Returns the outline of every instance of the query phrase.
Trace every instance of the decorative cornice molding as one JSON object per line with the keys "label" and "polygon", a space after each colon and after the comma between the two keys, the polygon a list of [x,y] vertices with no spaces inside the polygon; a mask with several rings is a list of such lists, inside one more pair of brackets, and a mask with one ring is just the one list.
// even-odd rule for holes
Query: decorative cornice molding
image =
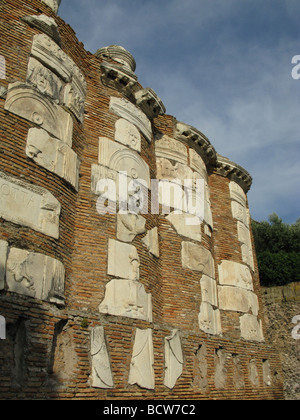
{"label": "decorative cornice molding", "polygon": [[195,128],[189,125],[185,124],[181,122],[177,122],[174,131],[174,137],[179,140],[183,140],[186,142],[197,151],[204,161],[206,165],[215,165],[217,157],[216,151],[212,145],[209,140],[205,135]]}
{"label": "decorative cornice molding", "polygon": [[135,97],[137,106],[151,119],[155,118],[159,115],[164,115],[166,111],[164,104],[154,91],[150,88],[146,88],[140,90],[135,93]]}
{"label": "decorative cornice molding", "polygon": [[253,180],[251,176],[244,168],[237,164],[231,161],[227,158],[217,154],[216,173],[225,177],[227,177],[231,180],[237,183],[244,191],[247,194],[251,187]]}
{"label": "decorative cornice molding", "polygon": [[100,67],[101,69],[101,77],[102,83],[106,86],[112,87],[118,89],[116,90],[123,91],[124,95],[130,96],[135,90],[139,88],[137,80],[137,76],[133,73],[125,68],[118,66],[108,62],[103,62]]}

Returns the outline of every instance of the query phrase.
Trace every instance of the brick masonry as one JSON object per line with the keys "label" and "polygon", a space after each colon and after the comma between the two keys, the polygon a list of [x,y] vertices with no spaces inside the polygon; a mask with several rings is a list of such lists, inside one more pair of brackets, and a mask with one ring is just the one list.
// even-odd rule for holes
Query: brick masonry
{"label": "brick masonry", "polygon": [[[1,48],[0,53],[6,60],[6,78],[0,81],[0,87],[7,89],[12,82],[25,82],[33,36],[42,32],[21,20],[24,16],[45,14],[56,20],[61,38],[61,48],[76,64],[86,78],[87,92],[83,125],[73,116],[73,148],[81,162],[78,193],[63,179],[39,166],[25,155],[27,132],[34,124],[5,110],[5,96],[0,99],[0,171],[46,189],[58,199],[62,207],[60,218],[60,236],[58,240],[24,226],[18,225],[0,218],[0,238],[12,247],[43,254],[61,261],[65,268],[65,305],[59,306],[5,290],[0,291],[0,314],[6,318],[6,340],[0,340],[0,398],[101,399],[283,399],[282,374],[278,353],[268,342],[256,343],[241,339],[239,328],[239,312],[221,311],[222,337],[206,334],[199,329],[198,318],[201,301],[200,273],[183,268],[181,262],[181,246],[183,238],[178,235],[163,215],[145,215],[147,231],[158,226],[160,255],[159,259],[146,251],[139,235],[131,242],[137,249],[140,259],[140,278],[146,292],[152,294],[153,322],[101,314],[98,307],[105,295],[105,287],[111,278],[107,274],[107,255],[108,239],[116,239],[116,215],[99,215],[96,209],[97,196],[91,193],[91,166],[98,162],[98,137],[106,137],[113,140],[117,116],[108,111],[111,96],[124,98],[123,90],[102,83],[100,69],[101,59],[86,51],[71,28],[40,0],[0,0],[0,18]],[[202,246],[211,252],[214,258],[218,283],[218,265],[224,259],[243,264],[236,222],[232,217],[229,188],[230,179],[211,167],[209,171],[209,183],[214,224],[213,234],[209,236],[202,225]],[[128,378],[136,328],[153,330],[155,389],[148,390],[136,385],[128,385]],[[91,330],[97,326],[104,326],[114,383],[113,389],[96,389],[91,384]],[[164,385],[164,339],[175,329],[179,329],[184,357],[183,372],[172,391]],[[153,135],[160,133],[173,137],[176,121],[171,115],[161,115],[152,119]],[[151,178],[156,179],[155,140],[150,143],[142,136],[141,158],[149,165]],[[256,260],[253,276],[254,289],[259,301],[259,315],[267,339],[257,265]],[[264,367],[268,360],[271,382],[267,382]],[[256,375],[250,369],[255,365]]]}

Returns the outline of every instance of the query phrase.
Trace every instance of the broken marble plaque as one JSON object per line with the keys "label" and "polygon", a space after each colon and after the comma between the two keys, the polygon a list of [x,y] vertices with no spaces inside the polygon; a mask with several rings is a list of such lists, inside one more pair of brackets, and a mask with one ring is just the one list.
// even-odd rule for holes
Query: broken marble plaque
{"label": "broken marble plaque", "polygon": [[156,257],[159,258],[159,245],[158,232],[158,228],[156,227],[151,230],[149,230],[147,234],[142,240],[143,244],[144,244],[149,252]]}
{"label": "broken marble plaque", "polygon": [[200,272],[212,278],[215,278],[214,260],[210,251],[199,245],[189,242],[182,242],[182,263],[183,267],[189,269]]}
{"label": "broken marble plaque", "polygon": [[48,236],[59,239],[59,218],[61,210],[61,206],[57,199],[46,189],[28,183],[19,179],[8,176],[0,171],[0,193],[1,197],[0,204],[0,217],[6,220],[22,226],[29,227]]}
{"label": "broken marble plaque", "polygon": [[183,358],[183,354],[180,336],[178,330],[173,330],[171,336],[165,337],[165,368],[164,385],[172,390],[176,384],[177,380],[179,379],[182,374],[183,370],[183,365],[184,361]]}
{"label": "broken marble plaque", "polygon": [[263,342],[264,340],[262,325],[262,321],[258,321],[257,316],[249,314],[244,315],[240,317],[240,322],[241,338],[242,338],[248,341],[252,341]]}
{"label": "broken marble plaque", "polygon": [[26,154],[29,158],[33,159],[38,165],[42,167],[64,179],[74,187],[78,192],[79,182],[79,169],[80,163],[76,153],[66,144],[59,140],[50,136],[46,131],[42,129],[33,128],[29,130],[27,139]]}
{"label": "broken marble plaque", "polygon": [[200,307],[200,311],[198,319],[199,325],[200,330],[208,334],[215,335],[222,335],[221,318],[219,309],[214,309],[212,305],[210,303],[206,302],[202,302]]}
{"label": "broken marble plaque", "polygon": [[106,342],[104,328],[102,327],[96,327],[92,329],[91,336],[91,346],[92,368],[91,381],[92,379],[92,387],[97,388],[105,389],[109,389],[114,387],[113,377],[112,372],[109,355]]}
{"label": "broken marble plaque", "polygon": [[128,213],[123,214],[118,212],[117,219],[117,239],[120,241],[130,243],[134,240],[136,236],[142,234],[146,232],[145,223],[146,225],[146,219],[142,216],[138,215],[134,213]]}
{"label": "broken marble plaque", "polygon": [[55,137],[72,147],[73,123],[71,115],[65,111],[65,110],[48,99],[40,92],[32,87],[31,85],[18,82],[9,84],[5,105],[5,110],[21,117],[33,123],[47,131]]}
{"label": "broken marble plaque", "polygon": [[251,290],[253,291],[253,283],[252,276],[250,270],[246,265],[237,263],[232,261],[223,260],[218,267],[219,275],[219,281],[220,285],[226,285],[231,286],[240,287],[244,289]]}
{"label": "broken marble plaque", "polygon": [[151,389],[155,389],[154,364],[154,357],[152,335],[152,329],[148,329],[144,330],[140,329],[136,329],[136,332],[133,350],[130,368],[128,384],[132,385],[136,384],[142,388]]}
{"label": "broken marble plaque", "polygon": [[140,260],[136,248],[132,245],[110,239],[109,238],[108,251],[108,265],[107,274],[116,277],[123,279],[138,281],[140,274],[139,270],[140,264]]}
{"label": "broken marble plaque", "polygon": [[146,293],[144,285],[137,281],[121,279],[113,279],[106,286],[105,298],[101,303],[99,307],[100,313],[142,320],[152,322],[152,299],[151,294]]}
{"label": "broken marble plaque", "polygon": [[134,150],[138,152],[141,152],[141,136],[139,131],[135,125],[122,118],[116,122],[115,127],[115,141],[116,141],[124,145],[129,147]]}
{"label": "broken marble plaque", "polygon": [[57,304],[64,304],[64,290],[65,272],[63,264],[59,261],[53,258],[37,253],[30,252],[25,250],[15,248],[11,248],[8,253],[6,273],[6,281],[8,286],[8,290],[12,292]]}

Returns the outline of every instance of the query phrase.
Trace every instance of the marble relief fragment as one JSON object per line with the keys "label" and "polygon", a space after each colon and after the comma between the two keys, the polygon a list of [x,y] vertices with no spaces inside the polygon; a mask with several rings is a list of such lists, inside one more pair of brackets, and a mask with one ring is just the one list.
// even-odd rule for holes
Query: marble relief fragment
{"label": "marble relief fragment", "polygon": [[147,235],[142,240],[143,243],[151,254],[158,258],[159,258],[159,245],[158,232],[158,228],[156,227],[149,231],[148,231]]}
{"label": "marble relief fragment", "polygon": [[198,271],[212,278],[215,278],[215,274],[214,261],[211,252],[199,245],[189,242],[182,242],[182,263],[183,267],[196,271]]}
{"label": "marble relief fragment", "polygon": [[150,293],[146,293],[144,285],[137,281],[121,279],[113,279],[106,286],[105,297],[99,307],[100,313],[142,320],[152,322],[152,298]]}
{"label": "marble relief fragment", "polygon": [[146,225],[146,219],[142,216],[138,215],[134,213],[129,213],[125,214],[119,213],[117,216],[117,239],[120,241],[130,243],[134,240],[136,236],[142,234],[146,232],[145,223]]}
{"label": "marble relief fragment", "polygon": [[165,338],[165,368],[164,385],[171,389],[173,389],[177,381],[182,374],[183,370],[183,362],[184,364],[182,347],[179,332],[178,330],[173,330],[171,336]]}
{"label": "marble relief fragment", "polygon": [[97,327],[93,329],[91,335],[91,346],[92,368],[91,381],[92,379],[92,387],[96,388],[107,389],[113,388],[114,386],[112,371],[110,363],[110,359],[107,347],[104,329],[103,327]]}
{"label": "marble relief fragment", "polygon": [[124,119],[121,118],[116,122],[115,127],[115,141],[116,141],[124,145],[129,147],[134,150],[138,152],[141,152],[141,136],[137,127],[133,124]]}
{"label": "marble relief fragment", "polygon": [[136,384],[142,388],[151,389],[155,389],[154,364],[154,357],[152,335],[152,329],[148,329],[144,330],[137,328],[135,338],[131,362],[128,383],[132,385]]}
{"label": "marble relief fragment", "polygon": [[110,239],[109,238],[108,253],[108,265],[107,274],[116,277],[129,280],[138,281],[140,274],[139,270],[140,264],[140,260],[136,248],[132,245]]}

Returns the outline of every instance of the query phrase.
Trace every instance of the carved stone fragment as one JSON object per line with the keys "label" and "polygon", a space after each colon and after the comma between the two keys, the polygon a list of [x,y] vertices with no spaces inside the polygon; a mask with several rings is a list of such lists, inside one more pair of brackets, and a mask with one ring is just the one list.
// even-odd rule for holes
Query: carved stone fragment
{"label": "carved stone fragment", "polygon": [[130,102],[123,98],[111,97],[110,104],[110,112],[111,112],[120,117],[125,119],[136,126],[143,134],[149,143],[151,142],[152,138],[152,128],[150,120],[147,117],[142,111]]}
{"label": "carved stone fragment", "polygon": [[5,105],[5,109],[31,122],[44,129],[57,138],[72,147],[73,121],[71,115],[55,104],[38,91],[34,89],[29,85],[17,82],[9,85]]}
{"label": "carved stone fragment", "polygon": [[160,136],[156,138],[155,145],[155,152],[157,158],[163,158],[173,160],[180,163],[184,165],[188,165],[188,154],[187,147],[183,143],[172,138],[166,135]]}
{"label": "carved stone fragment", "polygon": [[58,27],[58,26],[53,18],[50,17],[43,14],[38,16],[34,15],[22,17],[21,20],[25,22],[32,27],[36,28],[41,31],[43,32],[51,38],[60,46],[61,40]]}
{"label": "carved stone fragment", "polygon": [[240,320],[241,338],[250,341],[263,342],[264,340],[263,332],[262,327],[262,322],[258,320],[256,316],[250,314],[246,314],[242,316],[241,315]]}
{"label": "carved stone fragment", "polygon": [[47,68],[34,58],[30,58],[28,66],[27,75],[27,82],[33,84],[42,94],[46,95],[52,99],[58,104],[60,99],[60,94],[63,88],[63,84],[59,77],[55,75],[52,71]]}
{"label": "carved stone fragment", "polygon": [[230,261],[223,260],[221,264],[220,264],[218,268],[219,272],[219,283],[222,285],[234,286],[253,291],[253,282],[251,273],[249,268],[245,265]]}
{"label": "carved stone fragment", "polygon": [[211,304],[212,306],[217,307],[218,307],[217,289],[216,280],[213,279],[207,276],[203,275],[200,282],[201,287],[202,301],[202,302],[206,302]]}
{"label": "carved stone fragment", "polygon": [[246,195],[244,191],[236,182],[232,181],[231,181],[229,185],[231,199],[239,203],[244,207],[247,207],[247,199]]}
{"label": "carved stone fragment", "polygon": [[45,189],[6,175],[0,172],[0,193],[1,197],[0,204],[0,216],[6,220],[24,226],[29,227],[48,236],[59,239],[59,218],[61,210],[61,205],[51,193]]}
{"label": "carved stone fragment", "polygon": [[99,164],[105,166],[111,170],[116,171],[120,173],[125,173],[129,177],[133,179],[141,179],[145,181],[148,187],[150,184],[150,171],[149,167],[139,155],[134,151],[116,142],[110,140],[106,138],[99,138]]}
{"label": "carved stone fragment", "polygon": [[129,377],[128,381],[130,385],[136,384],[142,388],[151,389],[155,389],[155,381],[153,365],[154,365],[154,358],[152,336],[152,330],[150,329],[142,330],[137,328],[134,344],[133,351],[130,368]]}
{"label": "carved stone fragment", "polygon": [[196,271],[198,271],[212,278],[215,278],[214,260],[210,251],[199,245],[194,244],[190,242],[182,242],[182,263],[183,267]]}
{"label": "carved stone fragment", "polygon": [[112,276],[124,279],[139,281],[140,271],[139,273],[140,262],[138,254],[136,248],[132,245],[127,244],[117,241],[109,239],[108,254],[108,266],[107,273]]}
{"label": "carved stone fragment", "polygon": [[239,287],[225,286],[218,286],[218,290],[219,308],[223,310],[234,311],[245,313],[252,311],[253,315],[257,316],[259,307],[258,300],[257,296],[252,291],[243,289]]}
{"label": "carved stone fragment", "polygon": [[178,234],[180,235],[199,242],[202,240],[201,229],[200,219],[195,219],[195,216],[183,213],[184,214],[177,214],[176,212],[172,212],[166,217],[168,221],[172,224]]}
{"label": "carved stone fragment", "polygon": [[97,327],[92,329],[91,336],[91,345],[92,367],[92,372],[91,376],[92,384],[93,388],[109,389],[114,387],[113,377],[110,362],[105,336],[104,327]]}
{"label": "carved stone fragment", "polygon": [[136,281],[121,279],[114,279],[107,284],[106,287],[105,297],[99,307],[100,313],[142,320],[152,322],[152,301],[151,294],[146,293],[144,285]]}
{"label": "carved stone fragment", "polygon": [[166,111],[166,109],[160,98],[157,95],[151,88],[145,88],[135,93],[135,97],[136,101],[137,104],[148,117],[148,118],[152,119],[158,116],[159,115],[164,115]]}
{"label": "carved stone fragment", "polygon": [[62,0],[40,0],[44,3],[50,7],[54,12],[55,13],[57,14],[61,1]]}
{"label": "carved stone fragment", "polygon": [[179,332],[178,330],[173,330],[171,336],[165,338],[165,368],[164,385],[171,389],[173,389],[177,381],[182,374],[184,361],[183,358],[183,354],[181,342]]}
{"label": "carved stone fragment", "polygon": [[68,145],[57,139],[49,136],[49,133],[42,129],[33,128],[29,130],[27,139],[26,154],[29,158],[33,159],[36,163],[49,171],[54,173],[68,182],[78,191],[79,183],[79,169],[80,163],[76,154]]}
{"label": "carved stone fragment", "polygon": [[132,213],[123,214],[119,213],[117,216],[117,239],[120,241],[129,243],[133,241],[137,235],[142,234],[146,232],[145,226],[146,222],[145,218],[136,214]]}
{"label": "carved stone fragment", "polygon": [[6,279],[9,291],[28,296],[45,301],[58,304],[64,304],[64,288],[65,272],[63,264],[57,260],[42,254],[35,253],[15,248],[11,248],[8,255],[7,262],[7,266]]}
{"label": "carved stone fragment", "polygon": [[133,124],[122,118],[116,122],[115,127],[115,140],[120,143],[131,148],[132,149],[138,152],[141,152],[141,136],[139,131],[134,124]]}
{"label": "carved stone fragment", "polygon": [[214,309],[210,303],[204,302],[202,302],[200,307],[200,311],[198,319],[199,325],[200,330],[208,334],[213,335],[222,335],[221,318],[219,309]]}
{"label": "carved stone fragment", "polygon": [[142,241],[150,253],[156,257],[159,258],[159,244],[158,233],[158,229],[159,228],[155,227],[147,233],[146,237],[142,239]]}

